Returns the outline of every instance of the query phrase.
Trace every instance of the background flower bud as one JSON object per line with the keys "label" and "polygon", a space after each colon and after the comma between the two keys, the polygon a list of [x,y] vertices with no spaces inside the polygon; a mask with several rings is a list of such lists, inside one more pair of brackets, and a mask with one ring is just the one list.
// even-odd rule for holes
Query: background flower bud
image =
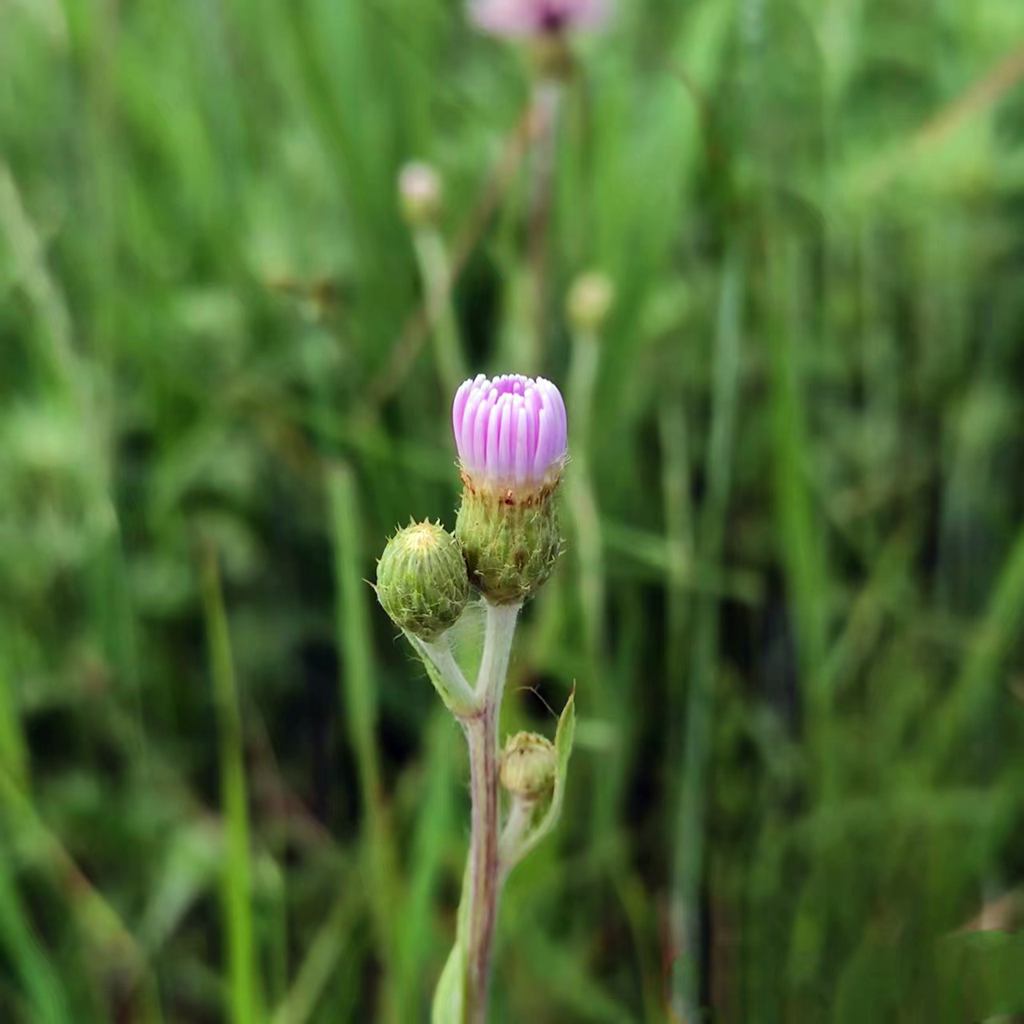
{"label": "background flower bud", "polygon": [[610,12],[610,0],[469,0],[469,17],[481,30],[496,36],[510,39],[533,38],[559,35],[565,32],[600,28],[608,19]]}
{"label": "background flower bud", "polygon": [[424,162],[414,161],[405,165],[400,172],[398,182],[398,190],[403,213],[407,222],[414,227],[434,223],[440,214],[443,195],[442,183],[439,174],[432,166]]}
{"label": "background flower bud", "polygon": [[557,770],[557,756],[555,747],[548,739],[536,733],[520,732],[507,739],[500,766],[500,779],[503,787],[513,795],[530,800],[534,800],[546,794],[553,788]]}
{"label": "background flower bud", "polygon": [[614,303],[614,287],[610,279],[604,273],[593,271],[579,275],[574,282],[567,297],[566,308],[569,321],[575,329],[586,332],[597,332],[601,330]]}
{"label": "background flower bud", "polygon": [[431,641],[455,624],[467,603],[469,592],[467,572],[461,549],[455,538],[439,524],[425,522],[412,524],[398,531],[389,541],[377,565],[377,596],[385,611],[400,628],[424,640]]}

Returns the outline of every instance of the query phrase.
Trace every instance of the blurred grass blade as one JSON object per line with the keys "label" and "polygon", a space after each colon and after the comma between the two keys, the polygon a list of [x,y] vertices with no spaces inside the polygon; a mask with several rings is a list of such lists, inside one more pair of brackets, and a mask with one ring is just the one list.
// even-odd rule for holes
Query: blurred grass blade
{"label": "blurred grass blade", "polygon": [[442,874],[447,841],[454,822],[452,790],[456,780],[455,756],[458,746],[452,739],[457,728],[447,713],[439,711],[431,719],[426,750],[426,779],[410,850],[411,869],[402,919],[403,924],[400,941],[399,983],[401,987],[403,1005],[413,1007],[426,1003],[422,973],[424,967],[434,962],[431,924],[434,913],[432,899]]}
{"label": "blurred grass blade", "polygon": [[219,866],[225,862],[225,850],[221,832],[204,823],[181,830],[168,841],[164,862],[152,884],[145,912],[138,927],[140,940],[149,952],[159,951],[169,939],[192,907],[217,880]]}
{"label": "blurred grass blade", "polygon": [[[712,736],[712,720],[718,639],[719,602],[714,595],[702,595],[697,606],[686,718],[684,758],[682,764],[674,848],[674,873],[672,905],[673,952],[672,1007],[680,1020],[699,1019],[699,983],[704,943],[701,933],[700,892],[704,872],[708,773]],[[741,256],[734,250],[729,256],[722,277],[717,329],[713,344],[713,381],[711,434],[707,451],[708,492],[701,512],[698,542],[703,560],[714,566],[721,558],[734,455],[744,284]]]}
{"label": "blurred grass blade", "polygon": [[205,547],[202,556],[202,590],[210,669],[213,683],[215,716],[217,721],[222,811],[225,819],[226,843],[222,880],[222,897],[227,946],[229,1012],[233,1024],[253,1024],[261,1019],[257,982],[257,961],[254,937],[252,906],[252,872],[241,716],[228,625],[216,556],[212,547]]}
{"label": "blurred grass blade", "polygon": [[402,1009],[391,1005],[400,994],[394,985],[396,910],[400,906],[397,889],[397,863],[386,813],[376,739],[376,697],[367,607],[372,593],[361,571],[364,548],[361,527],[361,516],[353,474],[346,464],[335,463],[328,469],[327,484],[330,507],[335,570],[337,643],[340,659],[341,698],[350,740],[357,764],[366,832],[363,838],[363,861],[369,883],[369,898],[384,975],[380,990],[385,1005],[380,1018]]}
{"label": "blurred grass blade", "polygon": [[9,656],[4,634],[0,628],[0,765],[17,785],[25,787],[28,780],[29,765],[18,702],[12,682],[12,675],[9,668]]}
{"label": "blurred grass blade", "polygon": [[995,688],[1001,663],[1019,640],[1024,619],[1024,529],[1017,536],[994,588],[985,614],[969,646],[959,677],[942,707],[938,710],[930,742],[929,756],[937,769],[951,756],[958,739],[967,735],[979,725],[979,717],[986,707],[990,707],[998,692]]}
{"label": "blurred grass blade", "polygon": [[803,696],[807,706],[811,751],[817,769],[816,782],[827,794],[833,783],[833,761],[828,741],[830,695],[825,690],[827,579],[820,532],[815,521],[808,478],[811,454],[803,389],[804,365],[804,328],[798,303],[802,269],[797,241],[787,235],[785,223],[769,214],[766,218],[767,252],[766,294],[771,375],[771,413],[775,514],[788,597],[791,604]]}
{"label": "blurred grass blade", "polygon": [[19,895],[6,851],[0,845],[0,947],[4,948],[27,993],[32,1009],[32,1020],[41,1024],[73,1024],[74,1020],[70,1013],[66,993],[60,977],[39,944]]}
{"label": "blurred grass blade", "polygon": [[57,837],[39,816],[30,798],[5,772],[0,771],[0,808],[6,833],[17,840],[34,863],[45,868],[52,884],[64,893],[72,914],[86,941],[82,949],[88,953],[85,966],[89,970],[95,970],[105,955],[116,958],[124,987],[127,991],[137,986],[139,990],[139,1019],[147,1024],[162,1024],[162,1014],[157,980],[135,937],[115,910],[91,883]]}
{"label": "blurred grass blade", "polygon": [[338,979],[339,974],[347,980],[351,979],[351,989],[357,988],[354,978],[363,960],[360,940],[357,933],[357,916],[362,903],[363,892],[357,884],[344,887],[335,903],[327,920],[313,936],[291,988],[272,1016],[272,1024],[304,1024],[311,1020],[329,982]]}

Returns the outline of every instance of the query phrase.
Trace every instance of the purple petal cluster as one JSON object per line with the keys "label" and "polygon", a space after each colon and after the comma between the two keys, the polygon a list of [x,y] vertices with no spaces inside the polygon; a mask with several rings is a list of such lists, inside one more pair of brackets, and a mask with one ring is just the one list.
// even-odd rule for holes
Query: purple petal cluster
{"label": "purple petal cluster", "polygon": [[543,378],[530,378],[520,375],[502,375],[491,380],[481,374],[460,386],[453,401],[453,426],[456,444],[463,470],[477,483],[493,487],[523,488],[540,486],[558,479],[567,449],[567,425],[565,405],[557,386]]}
{"label": "purple petal cluster", "polygon": [[479,28],[493,35],[509,38],[522,38],[556,34],[565,31],[599,27],[608,17],[610,0],[470,0],[469,7],[470,18]]}

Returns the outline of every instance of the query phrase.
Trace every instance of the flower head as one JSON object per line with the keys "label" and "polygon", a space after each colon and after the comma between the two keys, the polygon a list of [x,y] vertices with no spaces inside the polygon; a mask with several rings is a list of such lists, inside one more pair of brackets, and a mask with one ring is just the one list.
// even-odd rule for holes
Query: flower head
{"label": "flower head", "polygon": [[520,492],[535,491],[555,483],[561,475],[567,449],[567,423],[564,402],[557,387],[545,378],[530,378],[519,375],[503,375],[490,380],[482,374],[463,383],[456,393],[453,404],[453,429],[462,469],[475,485],[492,491],[503,490]]}
{"label": "flower head", "polygon": [[455,534],[463,549],[471,581],[492,604],[522,603],[549,577],[562,548],[554,494],[560,481],[567,450],[566,408],[556,385],[542,378],[507,375],[489,379],[480,375],[459,387],[453,403],[453,427],[462,469],[464,488]]}
{"label": "flower head", "polygon": [[554,36],[567,31],[600,27],[609,15],[609,0],[470,0],[469,9],[470,18],[480,29],[493,35],[508,38],[524,38]]}

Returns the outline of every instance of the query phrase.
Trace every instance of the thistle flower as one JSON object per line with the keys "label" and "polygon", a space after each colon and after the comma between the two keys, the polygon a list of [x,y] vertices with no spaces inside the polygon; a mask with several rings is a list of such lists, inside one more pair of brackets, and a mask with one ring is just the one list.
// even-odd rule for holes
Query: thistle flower
{"label": "thistle flower", "polygon": [[459,387],[453,403],[453,428],[461,465],[464,491],[455,531],[464,551],[471,580],[493,604],[521,603],[549,577],[561,547],[553,495],[561,477],[567,453],[567,424],[564,402],[556,386],[543,378],[532,379],[519,375],[504,375],[491,380],[481,374]]}
{"label": "thistle flower", "polygon": [[398,531],[388,542],[377,566],[377,596],[386,612],[400,628],[426,641],[432,641],[458,620],[468,600],[469,588],[466,568],[458,541],[439,524],[424,521],[410,525]]}
{"label": "thistle flower", "polygon": [[557,36],[567,31],[600,27],[607,19],[609,12],[609,0],[469,0],[469,17],[480,29],[490,34],[505,38],[536,38]]}

